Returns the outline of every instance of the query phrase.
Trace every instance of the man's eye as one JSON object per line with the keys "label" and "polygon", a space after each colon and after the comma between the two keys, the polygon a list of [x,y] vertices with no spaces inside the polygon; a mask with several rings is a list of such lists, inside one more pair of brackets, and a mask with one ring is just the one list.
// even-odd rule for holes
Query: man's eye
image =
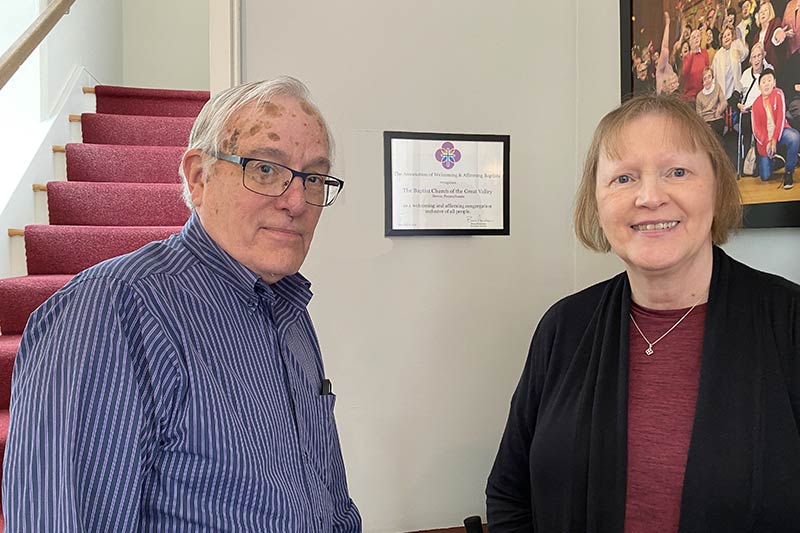
{"label": "man's eye", "polygon": [[256,169],[260,174],[267,175],[273,174],[275,170],[273,166],[265,163],[264,163],[257,165]]}
{"label": "man's eye", "polygon": [[306,181],[309,184],[319,184],[322,180],[323,179],[319,176],[313,175],[311,175],[307,176]]}

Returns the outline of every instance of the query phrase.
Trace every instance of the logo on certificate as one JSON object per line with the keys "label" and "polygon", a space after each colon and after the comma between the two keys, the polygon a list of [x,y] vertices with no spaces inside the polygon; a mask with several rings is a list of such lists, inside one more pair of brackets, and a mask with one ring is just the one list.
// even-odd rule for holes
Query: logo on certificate
{"label": "logo on certificate", "polygon": [[461,152],[450,142],[444,142],[441,147],[436,151],[435,156],[436,160],[440,162],[444,168],[448,170],[452,169],[461,158]]}

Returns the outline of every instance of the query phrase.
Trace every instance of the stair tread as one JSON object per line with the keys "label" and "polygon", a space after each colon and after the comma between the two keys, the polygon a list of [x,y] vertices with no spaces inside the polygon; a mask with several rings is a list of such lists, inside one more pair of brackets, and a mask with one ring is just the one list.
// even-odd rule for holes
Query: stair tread
{"label": "stair tread", "polygon": [[96,95],[103,96],[109,95],[114,96],[126,96],[145,97],[167,99],[207,100],[211,97],[209,91],[174,89],[117,86],[109,85],[98,85],[94,87]]}
{"label": "stair tread", "polygon": [[163,230],[170,230],[181,229],[180,225],[170,226],[130,226],[126,225],[112,226],[75,225],[32,224],[25,226],[26,235],[31,232],[54,233],[85,233],[103,235],[111,233],[139,233],[144,234],[159,233]]}

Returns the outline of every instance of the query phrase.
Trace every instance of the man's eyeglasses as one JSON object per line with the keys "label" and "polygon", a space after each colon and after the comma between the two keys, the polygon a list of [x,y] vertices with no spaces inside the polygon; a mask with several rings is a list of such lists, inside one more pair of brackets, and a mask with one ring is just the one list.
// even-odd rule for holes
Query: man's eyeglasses
{"label": "man's eyeglasses", "polygon": [[243,170],[243,186],[250,191],[264,196],[279,197],[288,189],[295,177],[299,177],[303,182],[306,203],[320,207],[330,206],[334,202],[344,185],[344,181],[332,176],[321,174],[300,172],[278,163],[218,152],[208,152],[212,157],[240,165]]}

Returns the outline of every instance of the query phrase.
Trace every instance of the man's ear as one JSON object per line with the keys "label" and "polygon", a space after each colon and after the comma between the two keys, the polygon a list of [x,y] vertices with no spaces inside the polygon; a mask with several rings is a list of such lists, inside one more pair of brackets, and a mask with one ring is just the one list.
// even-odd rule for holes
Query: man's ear
{"label": "man's ear", "polygon": [[198,149],[193,149],[186,152],[183,157],[181,163],[183,173],[186,179],[192,203],[195,208],[201,207],[205,186],[205,178],[203,168],[204,153]]}

